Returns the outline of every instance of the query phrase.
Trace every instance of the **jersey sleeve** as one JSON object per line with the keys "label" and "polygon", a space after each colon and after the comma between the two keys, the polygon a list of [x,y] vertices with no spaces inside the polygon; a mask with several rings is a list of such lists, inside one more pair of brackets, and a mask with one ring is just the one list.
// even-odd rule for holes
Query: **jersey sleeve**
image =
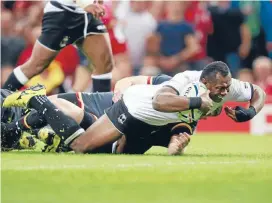
{"label": "jersey sleeve", "polygon": [[187,78],[186,75],[182,73],[179,73],[175,75],[172,79],[165,83],[164,82],[164,86],[169,87],[175,90],[178,95],[180,95],[182,91],[187,84],[189,84],[190,80],[189,82],[188,76]]}
{"label": "jersey sleeve", "polygon": [[155,85],[162,84],[164,82],[168,81],[172,79],[172,77],[164,74],[159,74],[161,75],[154,76],[149,78],[147,84]]}
{"label": "jersey sleeve", "polygon": [[190,83],[199,81],[202,71],[184,71],[186,72],[179,73],[175,75],[172,79],[167,82],[164,83],[164,86],[166,86],[170,87],[176,91],[179,96],[186,86],[187,85]]}
{"label": "jersey sleeve", "polygon": [[229,101],[246,102],[251,100],[253,96],[254,91],[253,86],[252,84],[247,82],[243,82],[239,80],[235,79],[232,79],[232,83],[230,87],[229,93],[227,96],[227,100]]}

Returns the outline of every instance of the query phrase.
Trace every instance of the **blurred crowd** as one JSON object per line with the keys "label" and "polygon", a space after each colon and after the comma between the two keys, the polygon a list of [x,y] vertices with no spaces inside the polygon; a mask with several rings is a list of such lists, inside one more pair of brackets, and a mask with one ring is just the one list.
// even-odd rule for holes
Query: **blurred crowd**
{"label": "blurred crowd", "polygon": [[[122,1],[105,0],[106,13],[102,20],[107,27],[110,35],[111,43],[116,65],[113,71],[113,84],[121,78],[133,75],[154,75],[162,73],[173,75],[180,71],[191,70],[201,70],[209,61],[222,60],[228,64],[234,77],[260,85],[268,94],[272,95],[272,1],[172,1],[132,1],[126,0]],[[15,67],[27,61],[30,56],[35,41],[40,34],[44,6],[47,1],[1,1],[1,86]],[[70,45],[62,50],[46,71],[32,79],[26,86],[29,86],[38,82],[46,85],[48,92],[53,93],[75,91],[90,91],[91,70],[79,64],[80,54],[74,46]]]}

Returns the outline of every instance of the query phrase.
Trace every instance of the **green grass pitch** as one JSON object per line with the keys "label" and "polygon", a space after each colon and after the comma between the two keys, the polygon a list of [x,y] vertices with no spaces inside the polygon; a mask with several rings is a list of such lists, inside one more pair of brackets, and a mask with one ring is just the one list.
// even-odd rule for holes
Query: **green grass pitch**
{"label": "green grass pitch", "polygon": [[160,203],[265,203],[272,202],[272,136],[241,136],[237,135],[229,136],[206,136],[193,136],[185,155],[172,157],[166,156],[166,149],[160,148],[153,148],[145,156],[117,155],[87,155],[65,154],[44,154],[29,152],[16,152],[2,153],[1,178],[1,203],[131,203],[153,202]]}

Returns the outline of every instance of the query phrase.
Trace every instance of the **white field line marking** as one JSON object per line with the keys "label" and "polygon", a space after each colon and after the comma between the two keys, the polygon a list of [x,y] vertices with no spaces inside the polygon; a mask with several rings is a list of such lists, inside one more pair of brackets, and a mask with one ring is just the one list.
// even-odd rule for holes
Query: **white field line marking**
{"label": "white field line marking", "polygon": [[3,162],[2,165],[1,171],[10,170],[22,171],[22,170],[26,171],[37,170],[51,170],[72,169],[89,169],[102,168],[109,169],[136,168],[134,167],[143,168],[149,168],[163,166],[168,166],[189,165],[230,165],[249,164],[253,165],[258,163],[259,162],[254,160],[250,160],[248,161],[204,161],[196,162],[192,161],[188,162],[181,162],[177,163],[173,162],[169,162],[157,164],[153,163],[152,164],[148,163],[122,164],[101,164],[95,165],[80,164],[76,165],[60,164],[54,164],[50,165],[48,164],[44,165],[24,166],[4,166],[3,168]]}

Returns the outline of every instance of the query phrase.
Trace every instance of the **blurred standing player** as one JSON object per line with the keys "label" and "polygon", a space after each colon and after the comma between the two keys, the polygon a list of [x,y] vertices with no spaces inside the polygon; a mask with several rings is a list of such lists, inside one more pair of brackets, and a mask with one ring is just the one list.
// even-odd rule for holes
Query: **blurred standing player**
{"label": "blurred standing player", "polygon": [[36,42],[33,49],[30,59],[22,65],[15,68],[2,88],[8,89],[13,91],[22,87],[30,79],[44,70],[56,56],[60,50],[70,44],[75,43],[83,52],[95,68],[93,72],[93,91],[110,91],[111,83],[111,71],[113,67],[113,59],[109,37],[105,26],[99,18],[104,15],[103,1],[96,1],[90,0],[87,4],[80,0],[56,0],[47,3],[44,9],[44,14],[42,24],[42,34]]}
{"label": "blurred standing player", "polygon": [[[107,29],[109,36],[111,44],[115,65],[112,71],[112,87],[114,87],[114,84],[119,80],[123,78],[128,77],[132,75],[132,70],[127,51],[127,45],[126,38],[123,31],[124,22],[120,21],[116,15],[116,7],[118,7],[119,2],[115,1],[104,1],[105,15],[101,19]],[[88,86],[89,80],[88,73],[86,68],[90,65],[88,60],[80,50],[79,52],[80,60],[80,64],[79,68],[81,68],[80,79],[76,89],[76,91],[85,91],[84,87]]]}

